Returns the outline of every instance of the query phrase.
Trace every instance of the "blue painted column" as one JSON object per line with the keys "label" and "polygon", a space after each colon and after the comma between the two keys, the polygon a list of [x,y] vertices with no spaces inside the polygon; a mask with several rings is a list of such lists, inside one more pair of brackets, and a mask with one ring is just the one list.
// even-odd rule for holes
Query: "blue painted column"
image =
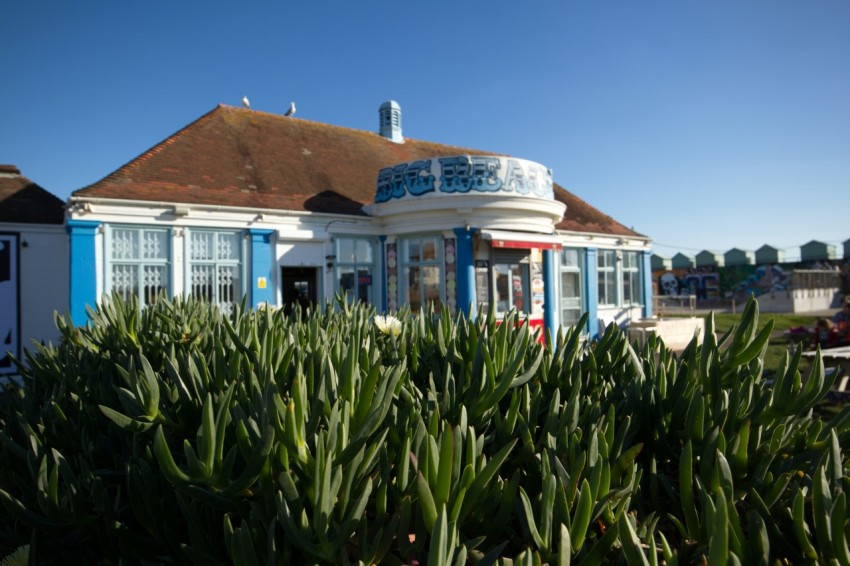
{"label": "blue painted column", "polygon": [[543,261],[544,299],[544,324],[553,340],[555,339],[557,328],[557,319],[555,289],[555,257],[553,249],[545,249],[542,251]]}
{"label": "blue painted column", "polygon": [[101,223],[96,221],[68,220],[65,225],[70,238],[70,249],[69,308],[72,321],[75,325],[84,325],[87,320],[86,305],[96,306],[97,300],[97,288],[96,235]]}
{"label": "blue painted column", "polygon": [[458,311],[462,311],[471,318],[475,316],[477,311],[477,299],[476,294],[473,237],[476,229],[455,228],[454,232],[456,236],[456,298]]}
{"label": "blue painted column", "polygon": [[642,271],[643,277],[642,300],[644,305],[643,312],[643,316],[650,319],[653,315],[652,271],[651,266],[651,251],[642,251]]}
{"label": "blue painted column", "polygon": [[387,236],[382,234],[379,238],[380,253],[378,254],[379,258],[379,264],[378,268],[381,275],[381,281],[379,303],[380,312],[387,313],[387,282],[386,259],[386,245]]}
{"label": "blue painted column", "polygon": [[250,303],[256,309],[260,303],[276,304],[276,294],[273,287],[274,275],[272,271],[272,245],[274,230],[262,229],[249,229],[251,248],[251,262],[250,266],[251,292]]}
{"label": "blue painted column", "polygon": [[586,289],[588,320],[587,332],[591,339],[597,338],[599,325],[597,312],[598,302],[598,273],[597,248],[586,248],[585,267],[586,265]]}

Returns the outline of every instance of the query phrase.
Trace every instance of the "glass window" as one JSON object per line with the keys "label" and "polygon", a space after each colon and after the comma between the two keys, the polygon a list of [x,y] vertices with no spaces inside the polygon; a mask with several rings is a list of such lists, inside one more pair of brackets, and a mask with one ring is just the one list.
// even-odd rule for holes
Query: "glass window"
{"label": "glass window", "polygon": [[600,305],[618,305],[617,294],[616,265],[616,255],[614,250],[599,250],[597,258],[598,282],[598,300]]}
{"label": "glass window", "polygon": [[638,252],[623,252],[622,272],[623,282],[623,296],[625,304],[638,305],[642,303],[640,268],[639,256]]}
{"label": "glass window", "polygon": [[503,315],[513,309],[526,314],[530,313],[531,309],[530,259],[528,250],[495,250],[493,255],[494,261],[493,273],[494,277],[494,301],[497,315]]}
{"label": "glass window", "polygon": [[108,253],[108,264],[107,268],[108,290],[116,293],[126,300],[136,297],[141,305],[151,304],[159,295],[168,295],[170,275],[170,234],[167,229],[142,227],[114,227],[109,230],[107,239]]}
{"label": "glass window", "polygon": [[497,307],[497,314],[504,314],[513,309],[524,312],[528,309],[527,301],[529,295],[528,274],[528,264],[509,264],[497,263],[494,267],[495,281],[495,300]]}
{"label": "glass window", "polygon": [[403,294],[402,300],[410,305],[411,312],[418,313],[423,307],[432,306],[435,311],[439,310],[441,303],[444,299],[442,289],[442,260],[439,252],[442,239],[438,236],[405,239],[402,243],[402,274],[405,279],[405,283],[401,290]]}
{"label": "glass window", "polygon": [[561,284],[560,288],[561,298],[561,324],[567,326],[574,326],[579,320],[585,309],[583,302],[583,250],[572,248],[563,248],[561,254]]}
{"label": "glass window", "polygon": [[217,304],[225,313],[230,313],[234,304],[240,300],[243,293],[241,281],[242,266],[241,259],[241,232],[233,231],[193,230],[189,233],[188,244],[188,278],[187,287],[191,296],[204,299]]}
{"label": "glass window", "polygon": [[373,279],[374,269],[374,254],[375,240],[367,238],[336,238],[336,279],[337,291],[362,302],[370,303],[374,301],[373,297],[374,285]]}

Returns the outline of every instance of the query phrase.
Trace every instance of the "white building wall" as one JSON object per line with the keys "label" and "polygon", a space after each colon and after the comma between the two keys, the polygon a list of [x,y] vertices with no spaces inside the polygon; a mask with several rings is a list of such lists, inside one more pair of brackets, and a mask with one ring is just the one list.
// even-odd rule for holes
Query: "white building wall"
{"label": "white building wall", "polygon": [[3,231],[20,232],[20,291],[21,313],[21,349],[30,348],[33,340],[46,343],[58,339],[58,333],[54,320],[54,313],[58,312],[63,316],[67,313],[69,305],[69,240],[64,225],[4,224]]}

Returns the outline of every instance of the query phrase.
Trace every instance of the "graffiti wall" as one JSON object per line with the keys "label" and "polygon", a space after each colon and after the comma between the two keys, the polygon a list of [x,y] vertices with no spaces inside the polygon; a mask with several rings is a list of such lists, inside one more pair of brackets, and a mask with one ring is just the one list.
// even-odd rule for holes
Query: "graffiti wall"
{"label": "graffiti wall", "polygon": [[795,264],[748,265],[721,267],[709,267],[663,270],[653,270],[653,277],[656,284],[658,296],[694,295],[699,299],[710,299],[719,298],[745,300],[752,294],[756,296],[790,290],[792,286],[793,273],[795,269],[817,269],[838,271],[842,273],[842,285],[846,286],[850,272],[850,264],[838,265]]}
{"label": "graffiti wall", "polygon": [[719,275],[713,269],[699,268],[665,270],[653,272],[658,285],[658,295],[665,296],[696,295],[698,299],[719,298],[720,294]]}

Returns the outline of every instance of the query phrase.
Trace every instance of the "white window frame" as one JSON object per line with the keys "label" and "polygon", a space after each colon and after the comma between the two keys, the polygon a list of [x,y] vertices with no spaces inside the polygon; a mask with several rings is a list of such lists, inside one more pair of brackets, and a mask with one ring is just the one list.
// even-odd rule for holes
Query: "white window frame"
{"label": "white window frame", "polygon": [[[583,248],[567,247],[563,247],[560,256],[560,275],[559,283],[560,299],[559,303],[560,311],[561,324],[571,326],[566,320],[566,311],[572,311],[576,308],[566,306],[567,301],[576,298],[564,296],[565,291],[563,281],[564,273],[576,274],[578,279],[578,297],[579,301],[578,318],[587,310],[585,292],[585,258],[586,250]],[[567,264],[566,257],[568,250],[576,253],[577,264],[573,265]]]}
{"label": "white window frame", "polygon": [[[342,293],[341,276],[342,269],[353,269],[355,280],[354,299],[360,300],[357,279],[361,270],[367,270],[372,280],[370,287],[368,299],[368,304],[375,304],[375,297],[377,292],[376,261],[379,250],[377,239],[371,237],[355,236],[335,236],[334,243],[335,256],[334,271],[334,289],[336,293]],[[348,261],[341,254],[341,244],[345,241],[354,242],[354,261]],[[371,261],[359,258],[357,254],[357,242],[365,242],[371,248]]]}
{"label": "white window frame", "polygon": [[[114,267],[119,266],[133,268],[138,288],[136,293],[136,297],[140,306],[151,304],[152,300],[146,300],[143,276],[146,267],[165,268],[164,281],[165,290],[148,299],[154,299],[161,294],[170,297],[173,289],[173,275],[172,271],[173,249],[173,234],[170,228],[145,225],[116,225],[106,224],[104,228],[104,270],[105,290],[108,295],[115,291],[115,280]],[[114,258],[115,246],[114,238],[118,231],[131,231],[136,233],[138,237],[139,252],[137,257],[131,258]],[[145,233],[154,233],[165,234],[165,257],[143,257],[142,249]],[[128,296],[119,292],[126,300]]]}
{"label": "white window frame", "polygon": [[[641,260],[640,253],[635,251],[622,251],[621,274],[622,272],[621,281],[623,292],[623,304],[633,306],[642,306],[642,293]],[[626,289],[628,288],[631,296],[626,296]]]}
{"label": "white window frame", "polygon": [[498,253],[499,249],[493,249],[491,256],[491,275],[492,279],[491,283],[492,297],[491,304],[497,317],[504,317],[508,312],[516,307],[514,302],[513,279],[509,281],[510,288],[507,297],[507,310],[499,309],[500,299],[498,285],[498,266],[509,266],[509,272],[511,279],[513,276],[513,267],[518,266],[523,300],[523,309],[516,309],[522,316],[530,316],[532,312],[531,267],[532,260],[531,255],[531,250],[520,249],[512,250],[525,255],[521,259],[518,255],[509,261]]}
{"label": "white window frame", "polygon": [[[620,295],[621,291],[619,281],[617,266],[617,254],[616,250],[610,249],[599,249],[597,255],[597,261],[598,295],[597,299],[600,307],[615,307],[620,305]],[[608,289],[612,292],[613,296],[608,296]],[[614,284],[611,290],[610,284]]]}
{"label": "white window frame", "polygon": [[[399,302],[412,307],[410,300],[409,272],[411,267],[417,267],[421,269],[425,267],[437,267],[438,271],[439,291],[439,303],[434,305],[436,309],[446,302],[445,283],[445,269],[443,256],[444,252],[444,240],[441,234],[426,234],[424,235],[406,237],[399,240],[399,278],[400,282],[399,289]],[[433,239],[435,243],[435,258],[431,260],[425,260],[411,261],[409,255],[409,248],[412,243],[419,243],[420,249],[424,250],[423,242]],[[427,304],[424,297],[420,297],[420,305],[426,308]]]}
{"label": "white window frame", "polygon": [[[223,312],[229,313],[235,303],[239,303],[248,291],[247,287],[249,283],[246,276],[246,266],[244,260],[246,256],[244,231],[236,229],[202,228],[185,229],[185,249],[184,253],[185,263],[184,294],[188,296],[194,296],[192,276],[192,268],[199,265],[206,266],[213,266],[217,278],[220,268],[227,267],[236,267],[238,287],[234,292],[230,300],[222,300],[220,293],[220,287],[217,281],[212,282],[212,302],[218,305]],[[209,259],[192,259],[192,238],[193,234],[212,234],[214,243],[213,250],[213,257]],[[219,257],[218,235],[236,236],[236,250],[238,254],[237,259]]]}

